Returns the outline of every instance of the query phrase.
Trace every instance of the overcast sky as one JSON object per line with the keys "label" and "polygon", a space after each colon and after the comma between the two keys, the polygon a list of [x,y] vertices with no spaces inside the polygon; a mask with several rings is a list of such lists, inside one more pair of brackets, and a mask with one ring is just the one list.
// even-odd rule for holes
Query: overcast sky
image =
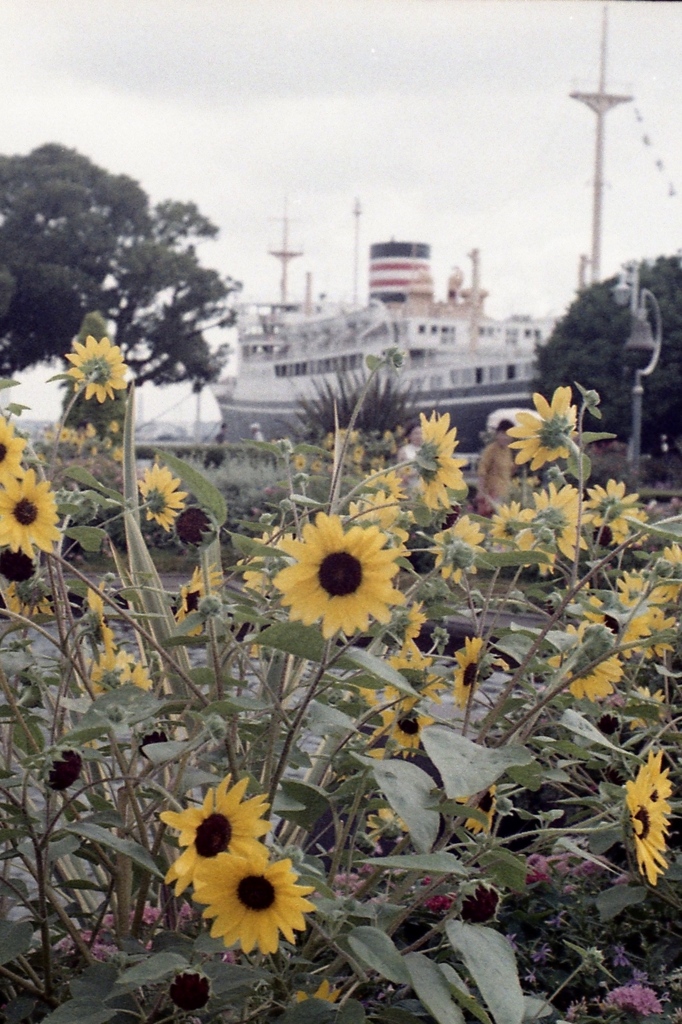
{"label": "overcast sky", "polygon": [[[365,299],[368,245],[391,238],[430,243],[437,295],[443,296],[448,273],[455,264],[470,274],[469,250],[477,246],[491,315],[562,313],[575,294],[579,256],[590,248],[595,115],[568,92],[597,87],[602,4],[599,0],[106,0],[0,0],[0,153],[24,154],[49,141],[71,146],[111,172],[127,174],[139,181],[153,200],[193,200],[220,229],[220,238],[201,248],[203,262],[242,281],[246,298],[275,299],[278,294],[280,267],[267,250],[279,245],[285,197],[292,217],[290,241],[305,254],[290,265],[291,295],[302,298],[306,270],[312,272],[314,290],[339,299],[353,296],[354,199],[362,203],[360,289]],[[602,276],[613,275],[624,260],[676,253],[682,242],[682,7],[681,3],[609,2],[608,89],[635,98],[607,114]]]}

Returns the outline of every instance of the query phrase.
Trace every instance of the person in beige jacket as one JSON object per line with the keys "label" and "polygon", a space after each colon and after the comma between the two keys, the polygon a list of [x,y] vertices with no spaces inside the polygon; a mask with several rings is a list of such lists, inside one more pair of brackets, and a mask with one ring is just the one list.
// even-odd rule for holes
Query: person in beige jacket
{"label": "person in beige jacket", "polygon": [[479,515],[491,516],[499,503],[506,501],[509,496],[514,468],[513,454],[508,447],[512,439],[506,432],[515,425],[510,420],[504,419],[497,426],[494,439],[484,449],[478,462],[478,488],[476,500],[476,510]]}

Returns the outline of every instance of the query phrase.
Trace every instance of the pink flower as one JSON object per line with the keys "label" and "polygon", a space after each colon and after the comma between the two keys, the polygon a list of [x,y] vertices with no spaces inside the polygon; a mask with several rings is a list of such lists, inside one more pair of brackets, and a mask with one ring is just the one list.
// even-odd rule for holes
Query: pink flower
{"label": "pink flower", "polygon": [[639,984],[631,984],[613,989],[604,1000],[606,1004],[626,1011],[645,1015],[662,1013],[663,1007],[653,989]]}
{"label": "pink flower", "polygon": [[423,907],[436,914],[444,914],[448,912],[454,901],[454,897],[447,895],[434,895],[434,896],[426,900]]}
{"label": "pink flower", "polygon": [[527,884],[532,884],[536,882],[548,882],[551,880],[549,860],[541,854],[532,854],[526,858],[526,866],[527,870],[526,879]]}

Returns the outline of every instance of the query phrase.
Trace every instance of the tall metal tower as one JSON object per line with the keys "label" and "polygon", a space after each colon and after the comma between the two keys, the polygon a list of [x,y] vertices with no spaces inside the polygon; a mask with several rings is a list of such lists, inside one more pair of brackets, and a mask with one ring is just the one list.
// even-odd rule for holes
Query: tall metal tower
{"label": "tall metal tower", "polygon": [[604,117],[607,112],[619,104],[631,101],[634,97],[624,95],[608,94],[605,87],[606,77],[606,59],[608,16],[607,7],[603,6],[603,13],[600,57],[599,92],[571,92],[570,97],[583,102],[597,115],[595,158],[595,168],[593,202],[591,270],[592,283],[598,282],[600,278],[602,202],[604,185],[603,170],[604,136],[605,132]]}
{"label": "tall metal tower", "polygon": [[284,204],[284,214],[282,218],[283,229],[282,244],[280,250],[270,250],[269,253],[281,261],[282,267],[282,272],[280,284],[280,300],[282,305],[287,305],[288,289],[288,264],[294,258],[303,255],[303,251],[296,251],[289,249],[289,227],[288,206],[286,198]]}
{"label": "tall metal tower", "polygon": [[353,279],[353,303],[356,307],[358,303],[358,286],[359,264],[359,241],[360,217],[362,212],[359,198],[356,198],[353,211],[353,215],[355,219],[354,242],[354,256]]}

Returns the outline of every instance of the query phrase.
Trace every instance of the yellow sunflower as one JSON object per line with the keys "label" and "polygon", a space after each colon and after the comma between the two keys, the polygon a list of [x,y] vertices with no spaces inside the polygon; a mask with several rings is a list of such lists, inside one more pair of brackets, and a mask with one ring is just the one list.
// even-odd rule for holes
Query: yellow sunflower
{"label": "yellow sunflower", "polygon": [[475,557],[484,551],[480,543],[484,539],[484,535],[478,524],[473,521],[465,514],[450,528],[435,534],[434,539],[436,546],[430,550],[436,555],[435,566],[440,569],[444,579],[452,579],[453,583],[459,583],[465,571],[472,574],[476,573]]}
{"label": "yellow sunflower", "polygon": [[389,604],[405,604],[405,596],[391,585],[391,580],[399,571],[397,549],[387,549],[388,536],[374,526],[353,526],[346,532],[339,517],[318,513],[314,524],[306,524],[303,529],[303,540],[282,539],[281,548],[297,561],[277,574],[273,583],[283,594],[282,603],[290,608],[289,617],[310,625],[322,618],[322,630],[324,638],[330,638],[340,629],[348,636],[358,630],[367,630],[370,616],[385,624],[390,620]]}
{"label": "yellow sunflower", "polygon": [[409,532],[405,527],[411,521],[412,517],[410,513],[403,512],[399,504],[387,491],[378,490],[371,494],[364,495],[360,501],[349,503],[349,514],[352,520],[357,523],[372,523],[396,539],[401,544],[401,554],[406,555],[408,551],[404,546],[408,539]]}
{"label": "yellow sunflower", "polygon": [[[653,695],[648,686],[638,686],[632,696],[637,700],[637,695],[639,695],[640,703],[650,704],[654,703],[660,706],[657,711],[657,718],[662,719],[665,714],[665,695],[663,690],[659,689]],[[630,729],[645,728],[651,723],[643,718],[635,718],[630,721]]]}
{"label": "yellow sunflower", "polygon": [[7,481],[11,481],[22,476],[24,471],[21,465],[21,461],[26,442],[23,438],[16,437],[14,433],[14,426],[7,421],[4,417],[0,417],[0,485],[5,485]]}
{"label": "yellow sunflower", "polygon": [[405,822],[390,807],[378,809],[377,813],[367,815],[367,837],[376,844],[381,838],[396,839],[409,831]]}
{"label": "yellow sunflower", "polygon": [[187,848],[173,863],[164,879],[168,885],[175,880],[175,895],[180,895],[194,880],[194,876],[200,865],[223,852],[248,858],[261,854],[264,848],[259,839],[269,831],[272,826],[262,818],[269,806],[264,796],[260,795],[244,800],[248,779],[244,778],[230,788],[231,777],[229,774],[219,785],[206,793],[202,807],[187,808],[184,812],[165,811],[158,816],[166,824],[180,831],[179,845]]}
{"label": "yellow sunflower", "polygon": [[477,683],[480,664],[483,654],[484,642],[482,638],[476,637],[465,637],[465,647],[455,652],[455,657],[460,667],[455,671],[454,682],[455,688],[454,692],[455,700],[459,708],[465,708],[471,698]]}
{"label": "yellow sunflower", "polygon": [[[406,757],[412,751],[419,750],[423,729],[435,722],[432,717],[418,713],[415,706],[419,703],[419,698],[405,698],[396,705],[381,712],[382,724],[373,733],[371,739],[376,740],[385,736],[388,744],[391,740],[397,743],[401,754]],[[372,757],[382,758],[389,746],[385,748],[373,748],[370,752]]]}
{"label": "yellow sunflower", "polygon": [[513,501],[508,505],[500,505],[492,517],[490,535],[492,539],[509,544],[515,542],[519,533],[528,526],[533,517],[533,510],[528,508],[522,508],[518,502]]}
{"label": "yellow sunflower", "polygon": [[[203,573],[200,567],[195,567],[190,582],[181,587],[179,604],[175,616],[175,620],[179,625],[192,612],[196,611],[202,598],[206,595]],[[215,592],[220,588],[222,581],[222,572],[215,566],[211,566],[209,570],[209,582],[210,592]],[[189,636],[199,635],[204,627],[200,623],[189,632]]]}
{"label": "yellow sunflower", "polygon": [[34,543],[39,549],[50,552],[54,542],[59,540],[61,535],[56,526],[58,516],[55,498],[47,481],[36,482],[35,470],[29,468],[21,480],[9,479],[5,480],[5,489],[0,491],[0,546],[9,546],[12,551],[21,551],[30,558],[34,557]]}
{"label": "yellow sunflower", "polygon": [[[579,492],[573,485],[565,485],[558,491],[554,483],[550,483],[547,489],[533,494],[535,508],[532,519],[527,528],[522,530],[517,539],[519,547],[523,550],[529,550],[537,545],[542,550],[547,552],[553,560],[556,547],[567,558],[572,561],[575,557],[577,543],[584,550],[587,546],[584,538],[578,536]],[[589,514],[582,517],[583,523],[589,521]]]}
{"label": "yellow sunflower", "polygon": [[537,412],[519,412],[516,416],[518,425],[510,428],[507,433],[510,437],[517,438],[509,446],[513,449],[519,449],[516,458],[517,465],[529,462],[532,472],[547,463],[560,458],[567,458],[571,450],[576,423],[577,409],[571,403],[572,393],[570,387],[560,387],[555,390],[550,406],[542,395],[535,393],[532,398]]}
{"label": "yellow sunflower", "polygon": [[113,646],[106,646],[101,656],[90,665],[90,678],[93,692],[97,694],[128,684],[132,684],[143,690],[149,690],[152,686],[152,682],[144,665],[139,661],[134,659],[127,651],[118,649]]}
{"label": "yellow sunflower", "polygon": [[[661,556],[668,572],[672,577],[679,579],[682,574],[682,548],[678,543],[674,543],[665,548]],[[677,601],[682,589],[682,585],[666,581],[656,586],[649,599],[656,604],[663,604]]]}
{"label": "yellow sunflower", "polygon": [[295,942],[294,931],[303,931],[306,927],[304,913],[315,910],[315,905],[305,898],[314,890],[314,886],[296,885],[297,875],[288,859],[269,863],[266,850],[262,848],[247,858],[227,853],[220,853],[213,859],[203,861],[197,868],[194,880],[194,900],[207,906],[202,916],[214,919],[211,929],[211,937],[221,937],[227,947],[239,942],[243,951],[249,953],[257,946],[262,954],[275,953],[279,946],[279,932],[291,943]]}
{"label": "yellow sunflower", "polygon": [[108,398],[114,398],[114,391],[126,388],[125,374],[127,370],[120,348],[114,345],[105,337],[99,342],[92,336],[87,336],[85,344],[75,341],[73,347],[75,351],[66,355],[66,359],[73,363],[73,367],[66,372],[74,379],[76,389],[85,384],[85,399],[88,400],[94,395],[101,404]]}
{"label": "yellow sunflower", "polygon": [[650,751],[647,764],[641,767],[635,780],[626,782],[626,805],[629,812],[639,870],[654,887],[657,883],[658,876],[663,874],[668,864],[663,854],[666,849],[666,837],[669,827],[670,806],[666,798],[673,791],[667,776],[669,769],[661,771],[662,751],[654,754]]}
{"label": "yellow sunflower", "polygon": [[483,792],[481,796],[474,799],[470,804],[485,815],[486,820],[485,824],[477,818],[468,818],[465,822],[465,828],[477,835],[482,831],[489,832],[492,826],[492,822],[496,808],[496,786],[492,785]]}
{"label": "yellow sunflower", "polygon": [[11,582],[3,592],[4,601],[8,611],[28,618],[39,615],[51,615],[53,611],[52,603],[48,595],[43,590],[41,585],[36,586],[30,581],[26,583]]}
{"label": "yellow sunflower", "polygon": [[147,520],[155,520],[165,531],[170,531],[174,520],[178,513],[184,506],[184,500],[187,496],[187,492],[179,491],[180,479],[173,477],[169,469],[156,464],[146,470],[143,480],[138,483],[139,489],[145,501],[147,512],[146,516]]}
{"label": "yellow sunflower", "polygon": [[[568,670],[566,678],[572,680],[569,691],[577,699],[586,698],[594,702],[601,700],[610,695],[614,689],[614,684],[622,680],[624,669],[617,654],[606,656],[613,645],[612,631],[606,626],[583,621],[577,627],[569,622],[565,632],[575,638],[576,646],[569,648],[568,653],[572,655],[578,650],[578,654],[572,669]],[[567,654],[558,654],[548,659],[548,663],[555,668],[560,667]],[[599,657],[603,658],[587,672],[587,667]]]}
{"label": "yellow sunflower", "polygon": [[633,507],[638,501],[638,494],[625,495],[625,483],[610,479],[604,488],[598,485],[588,488],[589,499],[585,501],[584,508],[590,510],[596,543],[602,546],[617,545],[626,540],[632,529],[630,523],[624,518],[626,515],[643,523],[647,521],[645,511]]}
{"label": "yellow sunflower", "polygon": [[101,593],[105,584],[100,584],[99,590],[88,587],[87,600],[92,634],[96,644],[101,644],[104,648],[105,652],[111,650],[115,647],[115,640],[113,631],[106,621],[104,610],[104,604]]}
{"label": "yellow sunflower", "polygon": [[413,466],[419,474],[420,494],[427,507],[436,510],[440,508],[450,509],[452,502],[447,492],[448,488],[459,491],[467,488],[461,469],[466,463],[466,459],[457,459],[453,457],[454,450],[458,443],[456,439],[456,428],[450,429],[450,417],[448,413],[440,415],[434,411],[429,419],[421,412],[422,444],[417,453]]}
{"label": "yellow sunflower", "polygon": [[341,989],[332,989],[328,980],[324,979],[318,987],[316,991],[310,996],[302,990],[298,990],[295,995],[298,1003],[302,1002],[312,998],[319,999],[331,1003],[335,1003],[338,999],[341,993]]}

